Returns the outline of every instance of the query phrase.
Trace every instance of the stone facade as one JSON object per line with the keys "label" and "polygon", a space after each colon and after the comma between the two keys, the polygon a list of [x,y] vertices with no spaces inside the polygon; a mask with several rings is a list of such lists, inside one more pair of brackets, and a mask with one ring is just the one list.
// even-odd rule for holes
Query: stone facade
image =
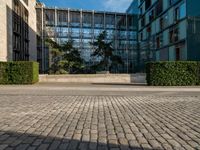
{"label": "stone facade", "polygon": [[37,24],[36,19],[36,10],[35,8],[36,4],[36,0],[29,0],[29,4],[28,8],[29,12],[29,38],[30,39],[29,48],[30,58],[29,56],[30,61],[36,61],[37,59],[37,47],[36,32],[37,29],[36,28],[37,25],[35,24]]}
{"label": "stone facade", "polygon": [[0,20],[1,24],[0,29],[1,36],[0,41],[0,61],[7,61],[11,59],[12,59],[12,51],[11,53],[12,45],[12,36],[11,32],[12,26],[12,12],[11,14],[12,6],[12,0],[1,0],[0,3]]}
{"label": "stone facade", "polygon": [[[13,5],[14,1],[12,0],[1,0],[0,3],[0,20],[1,24],[0,29],[1,36],[0,41],[0,61],[12,61],[13,59],[13,8],[14,6]],[[28,47],[29,51],[30,57],[29,55],[29,60],[34,61],[38,60],[37,59],[36,32],[36,9],[35,11],[36,0],[30,0],[27,6],[24,1],[20,0],[18,1],[23,4],[26,9],[28,10],[29,16],[28,21],[29,19],[29,49]]]}

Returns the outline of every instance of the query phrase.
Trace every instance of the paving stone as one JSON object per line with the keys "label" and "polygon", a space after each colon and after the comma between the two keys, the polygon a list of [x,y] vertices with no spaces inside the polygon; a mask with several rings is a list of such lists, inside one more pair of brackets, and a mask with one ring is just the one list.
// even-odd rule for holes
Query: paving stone
{"label": "paving stone", "polygon": [[64,149],[75,150],[79,149],[86,150],[127,150],[156,149],[169,150],[182,149],[187,150],[198,149],[200,144],[200,130],[199,126],[200,122],[200,97],[180,97],[176,96],[172,97],[162,96],[74,96],[46,95],[16,95],[15,96],[9,95],[0,95],[0,149],[6,150],[19,149],[33,150],[37,149],[46,150],[66,150]]}
{"label": "paving stone", "polygon": [[5,144],[0,144],[0,150],[3,150],[7,148],[9,146]]}
{"label": "paving stone", "polygon": [[157,142],[159,141],[154,140],[150,140],[148,141],[153,149],[162,149],[162,146]]}
{"label": "paving stone", "polygon": [[49,146],[49,144],[43,144],[39,145],[39,146],[37,150],[47,150]]}

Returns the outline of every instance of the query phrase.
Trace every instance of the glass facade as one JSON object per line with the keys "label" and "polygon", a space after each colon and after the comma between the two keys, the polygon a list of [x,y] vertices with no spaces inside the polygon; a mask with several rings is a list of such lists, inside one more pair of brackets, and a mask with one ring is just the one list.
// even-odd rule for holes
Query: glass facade
{"label": "glass facade", "polygon": [[[62,44],[67,41],[71,39],[74,41],[74,46],[79,49],[81,53],[81,57],[85,60],[87,66],[91,66],[93,62],[99,61],[99,58],[90,57],[94,49],[89,43],[94,41],[101,32],[105,30],[108,35],[107,40],[113,42],[113,46],[115,50],[115,54],[119,55],[123,58],[124,66],[120,66],[112,71],[114,73],[129,73],[133,72],[135,64],[134,58],[136,54],[134,50],[137,43],[137,16],[132,14],[126,13],[101,12],[66,9],[58,9],[42,7],[37,7],[37,16],[38,22],[42,22],[42,25],[38,25],[38,31],[42,37],[42,40],[50,38],[57,42],[57,43]],[[45,46],[44,44],[40,44],[40,49],[44,48]],[[41,55],[38,49],[38,60]],[[46,71],[48,67],[46,64]],[[48,62],[48,60],[45,61]]]}
{"label": "glass facade", "polygon": [[82,57],[86,60],[86,65],[90,66],[95,61],[99,61],[99,59],[94,60],[94,58],[90,57],[93,51],[93,47],[89,43],[95,40],[99,34],[104,30],[106,30],[108,34],[108,40],[113,41],[113,46],[115,49],[115,53],[123,58],[124,66],[117,68],[112,72],[130,73],[138,71],[144,71],[145,63],[149,61],[169,61],[192,60],[200,60],[200,53],[198,50],[199,44],[199,24],[200,12],[198,11],[200,7],[200,2],[192,0],[133,0],[126,13],[99,12],[91,11],[74,10],[66,9],[56,9],[41,7],[36,9],[41,12],[40,19],[43,15],[43,39],[50,37],[61,44],[70,39],[74,39],[74,46],[78,48],[81,52]]}
{"label": "glass facade", "polygon": [[134,67],[133,71],[136,72],[138,71],[139,61],[139,46],[138,41],[137,32],[135,32],[136,31],[138,31],[138,18],[139,10],[138,8],[139,0],[133,0],[130,6],[127,10],[126,12],[129,14],[130,14],[134,15],[134,23],[136,23],[132,27],[134,31],[134,32],[132,32],[131,34],[130,32],[130,35],[133,40],[130,44],[131,48],[130,46],[131,52],[130,50],[131,54],[129,56],[129,61],[130,59],[133,63],[132,62],[133,66],[133,69]]}

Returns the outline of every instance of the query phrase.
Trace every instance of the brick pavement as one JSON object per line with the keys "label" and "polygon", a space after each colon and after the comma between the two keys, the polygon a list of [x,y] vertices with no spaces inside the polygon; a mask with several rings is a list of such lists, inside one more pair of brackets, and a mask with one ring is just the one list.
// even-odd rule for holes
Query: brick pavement
{"label": "brick pavement", "polygon": [[0,95],[0,150],[36,150],[34,149],[43,150],[79,150],[137,150],[165,149],[168,150],[174,149],[181,150],[200,149],[200,97],[190,97],[146,96],[51,96],[39,96],[35,95],[29,96],[25,95],[21,96],[11,95]]}

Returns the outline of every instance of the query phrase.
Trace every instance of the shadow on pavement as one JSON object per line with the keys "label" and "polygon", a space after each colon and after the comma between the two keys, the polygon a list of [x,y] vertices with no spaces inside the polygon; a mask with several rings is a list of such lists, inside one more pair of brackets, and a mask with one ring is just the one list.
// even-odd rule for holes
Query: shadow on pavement
{"label": "shadow on pavement", "polygon": [[78,135],[82,135],[80,136],[72,137],[72,134],[68,135],[65,135],[67,137],[63,137],[64,135],[60,135],[54,134],[56,135],[53,135],[58,137],[49,136],[45,136],[33,134],[14,132],[0,131],[0,150],[16,149],[17,150],[24,150],[28,149],[33,150],[35,149],[40,150],[87,150],[112,150],[110,149],[121,150],[150,150],[152,149],[137,147],[139,146],[130,146],[126,144],[121,144],[121,145],[113,143],[112,139],[111,142],[106,143],[96,142],[95,140],[91,140],[91,142],[87,141],[84,141],[81,136],[83,135],[81,134]]}

